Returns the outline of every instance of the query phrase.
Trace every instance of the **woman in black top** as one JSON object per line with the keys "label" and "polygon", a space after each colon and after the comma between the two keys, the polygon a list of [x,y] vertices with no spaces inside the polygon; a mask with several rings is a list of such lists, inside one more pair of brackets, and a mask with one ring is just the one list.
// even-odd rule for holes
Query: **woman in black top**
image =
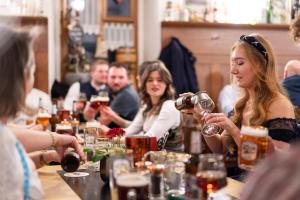
{"label": "woman in black top", "polygon": [[229,118],[223,113],[212,113],[205,116],[204,119],[205,123],[214,123],[221,127],[224,131],[219,136],[218,134],[211,137],[204,137],[208,145],[213,152],[229,154],[233,157],[237,157],[236,150],[240,142],[240,129],[242,125],[251,126],[264,126],[269,129],[269,135],[272,139],[272,143],[276,149],[280,149],[288,147],[291,142],[295,141],[298,136],[298,131],[293,106],[290,101],[283,92],[276,77],[275,62],[274,55],[270,44],[261,36],[257,34],[252,34],[247,36],[243,35],[234,45],[231,52],[231,73],[236,80],[236,84],[243,90],[243,94],[236,104],[234,110]]}

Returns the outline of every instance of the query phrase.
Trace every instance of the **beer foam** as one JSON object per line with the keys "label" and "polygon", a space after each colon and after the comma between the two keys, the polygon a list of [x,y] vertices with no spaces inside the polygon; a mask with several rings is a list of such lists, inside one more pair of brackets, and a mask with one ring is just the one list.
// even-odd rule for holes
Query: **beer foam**
{"label": "beer foam", "polygon": [[56,124],[56,129],[59,130],[68,130],[72,129],[71,125],[69,124]]}
{"label": "beer foam", "polygon": [[51,118],[51,115],[49,113],[45,112],[39,112],[37,116],[37,117],[44,118]]}
{"label": "beer foam", "polygon": [[91,100],[91,102],[99,101],[104,102],[109,102],[109,98],[107,95],[106,97],[96,96],[97,97],[92,97]]}
{"label": "beer foam", "polygon": [[86,122],[86,128],[100,128],[100,123],[96,121],[91,121],[93,122]]}
{"label": "beer foam", "polygon": [[125,174],[121,175],[116,179],[117,183],[118,186],[129,187],[139,187],[148,185],[148,181],[146,177],[137,173],[132,173],[128,174]]}
{"label": "beer foam", "polygon": [[260,126],[256,127],[246,126],[242,126],[241,130],[241,134],[246,135],[250,135],[258,137],[263,137],[268,136],[268,129],[264,127]]}

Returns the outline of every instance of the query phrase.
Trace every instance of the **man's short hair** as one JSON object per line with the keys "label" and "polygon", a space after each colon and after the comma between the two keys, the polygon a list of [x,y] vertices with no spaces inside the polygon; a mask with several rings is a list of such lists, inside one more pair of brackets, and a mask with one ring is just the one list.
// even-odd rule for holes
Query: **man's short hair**
{"label": "man's short hair", "polygon": [[91,65],[90,72],[91,70],[91,72],[95,70],[98,65],[108,65],[108,62],[106,60],[100,59],[96,59],[96,61],[95,59]]}
{"label": "man's short hair", "polygon": [[124,68],[126,70],[128,78],[130,75],[130,64],[124,63],[114,62],[109,65],[109,69],[113,67],[118,68]]}

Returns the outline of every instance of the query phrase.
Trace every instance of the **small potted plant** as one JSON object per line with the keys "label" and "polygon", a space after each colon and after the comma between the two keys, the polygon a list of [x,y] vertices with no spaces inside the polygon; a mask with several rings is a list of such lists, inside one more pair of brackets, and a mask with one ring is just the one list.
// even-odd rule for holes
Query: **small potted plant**
{"label": "small potted plant", "polygon": [[103,181],[106,182],[109,180],[109,170],[111,167],[111,162],[114,160],[110,159],[109,159],[112,154],[120,156],[125,154],[125,145],[120,143],[120,139],[125,133],[125,131],[121,128],[112,128],[107,132],[106,137],[110,139],[111,140],[113,144],[111,148],[102,149],[100,150],[96,150],[94,156],[93,154],[92,161],[95,162],[100,161],[100,176]]}

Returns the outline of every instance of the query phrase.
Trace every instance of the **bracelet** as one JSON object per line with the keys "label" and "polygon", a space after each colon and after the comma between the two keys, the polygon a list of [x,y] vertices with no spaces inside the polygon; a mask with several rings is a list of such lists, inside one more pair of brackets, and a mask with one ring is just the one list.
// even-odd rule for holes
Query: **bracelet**
{"label": "bracelet", "polygon": [[51,132],[49,132],[49,134],[51,137],[52,142],[51,147],[56,147],[57,141],[53,133]]}

